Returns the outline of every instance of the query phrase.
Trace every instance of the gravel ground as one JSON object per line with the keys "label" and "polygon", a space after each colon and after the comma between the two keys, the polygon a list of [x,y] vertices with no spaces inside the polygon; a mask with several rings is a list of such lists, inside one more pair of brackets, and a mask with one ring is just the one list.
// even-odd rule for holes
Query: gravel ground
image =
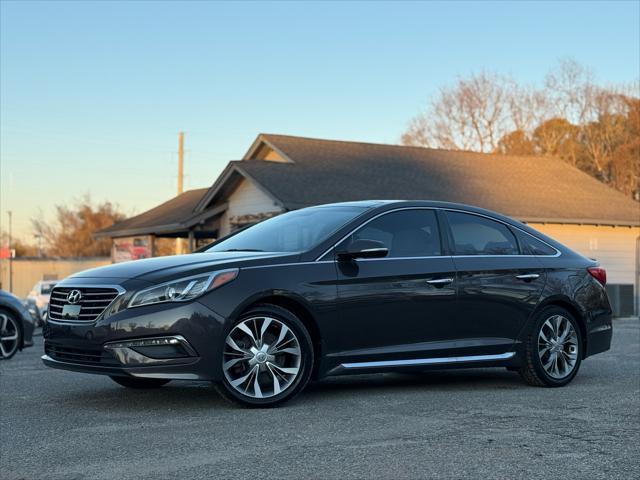
{"label": "gravel ground", "polygon": [[262,480],[270,478],[485,478],[572,478],[589,479],[640,478],[640,322],[636,319],[616,320],[612,350],[585,361],[576,379],[565,389],[528,388],[517,375],[502,369],[459,370],[410,375],[394,374],[333,378],[312,385],[293,402],[281,408],[269,410],[244,410],[226,404],[209,386],[191,382],[174,382],[156,391],[125,390],[107,378],[48,369],[41,364],[42,338],[38,336],[35,346],[0,364],[0,479],[102,479],[225,478],[245,476]]}

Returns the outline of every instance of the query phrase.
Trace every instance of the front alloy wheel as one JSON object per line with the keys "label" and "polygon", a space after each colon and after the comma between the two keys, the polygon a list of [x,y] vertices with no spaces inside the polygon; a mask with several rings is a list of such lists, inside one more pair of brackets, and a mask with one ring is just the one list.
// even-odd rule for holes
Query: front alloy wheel
{"label": "front alloy wheel", "polygon": [[0,312],[0,359],[6,359],[11,358],[17,351],[20,345],[21,337],[21,331],[15,318],[10,313]]}
{"label": "front alloy wheel", "polygon": [[300,320],[287,310],[271,305],[265,305],[249,312],[232,327],[225,340],[222,362],[222,372],[224,377],[222,393],[227,397],[250,406],[271,406],[291,398],[305,386],[309,378],[312,362],[312,346],[309,335]]}

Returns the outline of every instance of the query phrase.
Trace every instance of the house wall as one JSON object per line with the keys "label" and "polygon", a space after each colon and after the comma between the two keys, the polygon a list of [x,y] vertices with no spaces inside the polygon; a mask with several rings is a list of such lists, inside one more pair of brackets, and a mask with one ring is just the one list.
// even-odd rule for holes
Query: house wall
{"label": "house wall", "polygon": [[271,148],[266,145],[262,145],[257,151],[250,159],[269,161],[288,163],[288,161],[275,151]]}
{"label": "house wall", "polygon": [[274,215],[283,211],[281,207],[275,203],[273,199],[260,189],[253,183],[247,180],[243,180],[227,199],[228,207],[222,216],[220,222],[220,236],[226,235],[243,224],[249,223],[262,217]]}
{"label": "house wall", "polygon": [[633,285],[633,299],[626,299],[627,304],[631,303],[635,309],[635,315],[639,310],[639,289],[640,261],[638,249],[640,248],[640,227],[626,227],[556,224],[543,224],[531,223],[530,226],[551,237],[587,257],[597,260],[607,270],[607,283],[612,290],[616,285]]}

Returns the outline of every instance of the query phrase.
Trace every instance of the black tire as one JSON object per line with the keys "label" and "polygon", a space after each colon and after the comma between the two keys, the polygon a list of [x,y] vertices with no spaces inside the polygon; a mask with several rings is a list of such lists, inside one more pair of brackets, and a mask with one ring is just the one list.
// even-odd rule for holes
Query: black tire
{"label": "black tire", "polygon": [[223,398],[234,404],[252,408],[266,408],[278,406],[291,400],[301,392],[309,382],[312,373],[314,362],[314,352],[312,340],[306,328],[297,316],[288,310],[278,306],[269,304],[261,304],[250,309],[231,325],[225,335],[221,340],[222,346],[222,351],[224,351],[227,336],[235,326],[248,319],[256,317],[269,317],[277,320],[285,325],[294,332],[300,347],[300,367],[296,378],[289,386],[280,393],[266,398],[257,398],[241,394],[230,384],[224,373],[222,356],[217,366],[220,382],[214,382],[214,387]]}
{"label": "black tire", "polygon": [[[0,349],[0,360],[4,359],[7,360],[11,358],[21,349],[23,337],[21,324],[21,320],[12,312],[4,309],[0,309],[0,329],[2,328],[2,323],[4,323],[4,316],[7,320],[4,335],[9,336],[17,335],[15,340],[7,341],[3,342],[3,349]],[[0,331],[0,336],[2,336],[2,332]]]}
{"label": "black tire", "polygon": [[[566,385],[573,380],[578,373],[584,353],[584,346],[583,341],[578,323],[571,313],[563,308],[555,306],[550,306],[542,310],[537,314],[531,331],[526,342],[524,364],[518,371],[525,382],[532,386],[553,387],[560,387]],[[570,372],[561,378],[551,376],[545,369],[539,354],[538,340],[541,329],[547,320],[558,315],[562,316],[570,322],[575,332],[577,339],[576,345],[577,353],[575,364]]]}
{"label": "black tire", "polygon": [[171,381],[170,379],[142,378],[133,377],[115,376],[110,376],[111,379],[118,384],[124,387],[135,389],[152,389],[159,388]]}

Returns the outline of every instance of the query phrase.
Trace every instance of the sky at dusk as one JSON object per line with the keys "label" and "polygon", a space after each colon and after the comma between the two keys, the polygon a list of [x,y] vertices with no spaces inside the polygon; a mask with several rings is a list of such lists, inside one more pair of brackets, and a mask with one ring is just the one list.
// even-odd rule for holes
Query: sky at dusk
{"label": "sky at dusk", "polygon": [[186,131],[186,189],[210,186],[227,162],[241,157],[259,132],[375,142],[397,142],[408,122],[442,86],[451,85],[458,76],[486,70],[510,75],[522,84],[541,84],[547,71],[567,56],[591,68],[600,83],[630,83],[640,76],[640,2],[392,2],[328,2],[324,3],[260,2],[18,2],[0,1],[0,228],[7,230],[7,210],[13,210],[15,234],[32,242],[30,219],[41,214],[50,219],[55,204],[69,203],[89,192],[95,201],[114,201],[128,214],[139,213],[175,195],[177,133]]}

